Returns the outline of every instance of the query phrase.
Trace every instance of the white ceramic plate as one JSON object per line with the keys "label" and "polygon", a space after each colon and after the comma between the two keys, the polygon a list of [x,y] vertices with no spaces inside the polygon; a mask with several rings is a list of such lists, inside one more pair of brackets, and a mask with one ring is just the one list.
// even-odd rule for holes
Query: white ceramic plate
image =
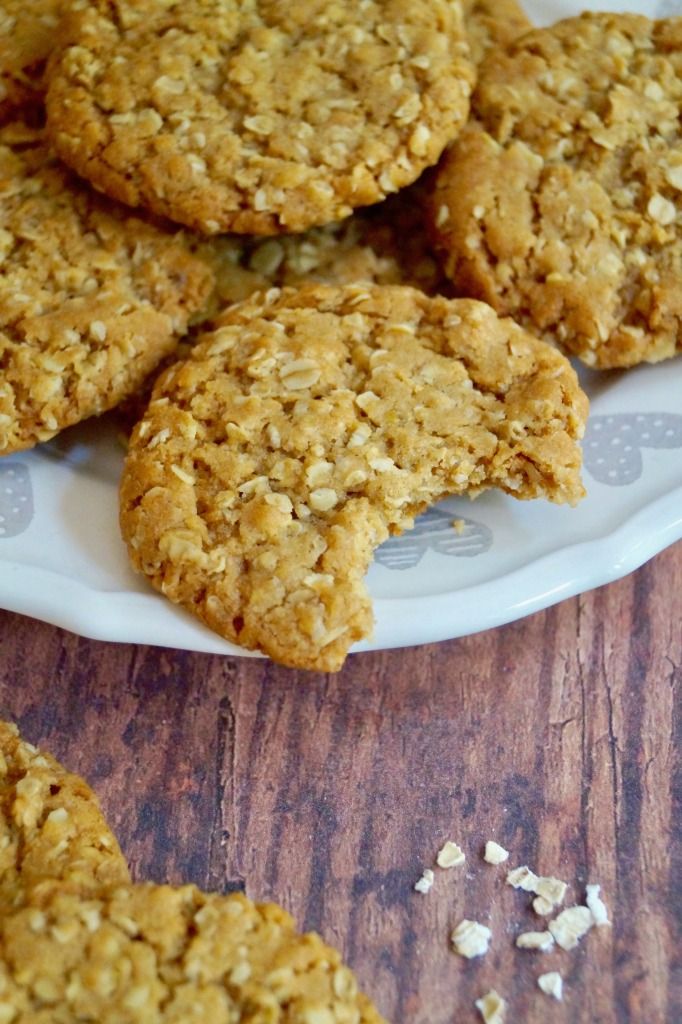
{"label": "white ceramic plate", "polygon": [[[580,373],[593,407],[584,444],[587,497],[577,509],[555,507],[545,502],[522,503],[490,491],[473,504],[466,499],[450,499],[421,517],[414,531],[380,547],[368,578],[377,620],[374,640],[357,649],[382,649],[454,638],[508,622],[628,573],[682,536],[682,359],[623,373]],[[117,485],[123,455],[112,425],[102,420],[75,428],[36,450],[0,460],[0,607],[23,613],[96,639],[153,644],[207,652],[246,654],[215,635],[153,591],[130,569],[117,524]],[[577,3],[527,2],[528,13],[539,23],[577,12]],[[667,15],[682,10],[679,0],[664,0],[656,6],[621,1],[600,6]],[[460,534],[451,527],[452,519],[465,520]]]}

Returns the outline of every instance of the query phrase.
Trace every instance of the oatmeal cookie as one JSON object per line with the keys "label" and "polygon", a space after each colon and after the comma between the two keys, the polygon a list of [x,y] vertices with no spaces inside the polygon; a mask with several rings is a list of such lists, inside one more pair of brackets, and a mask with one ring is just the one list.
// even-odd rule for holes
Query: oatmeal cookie
{"label": "oatmeal cookie", "polygon": [[275,1024],[382,1024],[382,1019],[358,988],[354,976],[342,963],[339,954],[313,933],[298,935],[288,914],[274,905],[256,905],[242,895],[204,895],[193,886],[175,888],[148,884],[118,888],[87,899],[55,888],[40,900],[0,919],[0,1008],[8,1007],[17,1014],[2,1019],[59,1024],[92,1021],[104,1024],[186,1024],[193,1022]]}
{"label": "oatmeal cookie", "polygon": [[181,239],[152,226],[87,190],[49,153],[41,132],[17,121],[0,129],[0,303],[0,455],[27,448],[47,439],[65,427],[110,408],[135,391],[161,359],[174,349],[192,313],[201,307],[211,290],[212,274],[204,262],[191,255]]}
{"label": "oatmeal cookie", "polygon": [[522,33],[531,29],[532,25],[517,0],[470,0],[465,6],[465,24],[471,58],[478,65],[491,49],[506,46]]}
{"label": "oatmeal cookie", "polygon": [[220,307],[246,299],[256,291],[273,287],[295,287],[312,282],[341,285],[363,282],[377,284],[407,284],[419,288],[428,294],[451,291],[451,284],[442,272],[428,240],[424,222],[422,187],[420,182],[377,205],[357,212],[343,221],[312,229],[302,234],[286,234],[269,238],[228,235],[206,240],[197,250],[211,265],[217,279],[214,300]]}
{"label": "oatmeal cookie", "polygon": [[[441,271],[427,238],[420,196],[422,187],[420,182],[374,207],[358,211],[346,220],[302,233],[266,238],[228,235],[202,240],[194,250],[212,267],[217,285],[201,319],[209,321],[231,304],[244,300],[257,291],[312,282],[341,285],[362,282],[384,284],[409,284],[429,294],[452,292],[452,285]],[[177,358],[186,358],[201,327],[199,322],[161,367],[157,368],[141,388],[117,409],[117,418],[124,436],[129,434],[147,406],[156,376]]]}
{"label": "oatmeal cookie", "polygon": [[523,35],[504,52],[492,53],[483,64],[472,107],[475,117],[441,164],[429,205],[435,240],[444,253],[445,269],[462,293],[485,299],[499,311],[556,340],[592,367],[625,367],[669,358],[682,350],[682,17],[655,22],[635,15],[589,14]]}
{"label": "oatmeal cookie", "polygon": [[228,1024],[248,1018],[249,1022],[301,1024],[383,1024],[336,951],[315,934],[298,935],[290,916],[274,905],[256,905],[242,895],[205,895],[193,886],[132,885],[122,855],[104,821],[95,796],[83,780],[67,772],[53,758],[20,739],[16,726],[0,721],[0,1020],[21,1023],[68,1024],[88,1020],[104,1024],[177,1024],[200,1020]]}
{"label": "oatmeal cookie", "polygon": [[435,163],[467,117],[473,74],[458,0],[363,0],[362,4],[320,0],[299,5],[283,0],[259,0],[241,4],[233,0],[186,0],[182,4],[156,0],[122,0],[116,4],[75,0],[63,22],[58,47],[48,70],[48,126],[57,151],[65,161],[107,194],[132,206],[141,205],[208,234],[230,231],[259,234],[301,231],[337,220],[415,181],[422,169]]}
{"label": "oatmeal cookie", "polygon": [[97,891],[103,886],[129,883],[129,874],[118,844],[105,822],[95,795],[81,778],[68,772],[49,755],[22,741],[15,726],[0,721],[0,915],[22,902],[30,890],[40,891],[46,881],[65,883],[81,895]]}
{"label": "oatmeal cookie", "polygon": [[0,9],[0,122],[5,121],[18,107],[40,100],[43,92],[43,70],[54,40],[62,0],[4,0]]}
{"label": "oatmeal cookie", "polygon": [[260,649],[284,664],[322,670],[339,669],[350,645],[372,631],[371,605],[363,580],[375,548],[390,534],[412,527],[414,516],[441,497],[497,486],[518,497],[574,502],[581,498],[579,438],[583,431],[588,404],[565,357],[479,302],[431,297],[406,286],[351,286],[337,288],[318,285],[261,294],[227,310],[192,351],[190,358],[167,371],[159,380],[147,412],[134,431],[122,479],[120,524],[134,565],[167,597],[191,610],[219,634],[246,647]]}

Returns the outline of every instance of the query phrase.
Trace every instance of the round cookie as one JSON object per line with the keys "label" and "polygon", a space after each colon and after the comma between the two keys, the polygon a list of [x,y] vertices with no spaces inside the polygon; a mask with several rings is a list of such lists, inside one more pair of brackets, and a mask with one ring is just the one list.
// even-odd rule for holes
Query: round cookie
{"label": "round cookie", "polygon": [[44,90],[42,81],[45,62],[53,45],[60,9],[64,0],[3,0],[0,16],[0,123],[6,120],[17,107],[40,100]]}
{"label": "round cookie", "polygon": [[19,122],[0,128],[0,348],[0,454],[28,448],[53,436],[61,429],[112,407],[137,389],[160,360],[174,349],[192,314],[201,308],[211,291],[212,275],[205,263],[190,253],[182,239],[152,226],[84,188],[48,151],[41,132]]}
{"label": "round cookie", "polygon": [[95,795],[81,778],[68,772],[51,757],[22,740],[14,724],[0,722],[0,916],[21,903],[32,892],[35,897],[47,881],[63,883],[80,894],[90,894],[105,886],[129,883],[128,869],[117,842],[106,824]]}
{"label": "round cookie", "polygon": [[440,165],[429,206],[435,241],[443,252],[445,269],[461,293],[478,297],[560,344],[592,367],[625,367],[669,358],[682,350],[682,17],[655,22],[635,15],[587,14],[523,36],[502,53],[492,53],[483,64],[472,108],[475,116]]}
{"label": "round cookie", "polygon": [[505,47],[522,33],[531,29],[532,25],[517,0],[471,0],[465,7],[465,26],[470,49],[471,58],[477,66],[492,48]]}
{"label": "round cookie", "polygon": [[582,495],[579,446],[588,404],[565,357],[480,303],[427,296],[406,286],[350,286],[339,288],[316,285],[261,294],[224,312],[183,362],[168,370],[157,382],[149,408],[133,434],[121,483],[121,526],[133,564],[169,599],[186,607],[228,640],[264,651],[283,664],[321,670],[338,670],[351,644],[371,633],[371,604],[363,580],[375,547],[389,535],[412,527],[415,514],[446,495],[500,487],[519,498],[543,497],[575,503]]}
{"label": "round cookie", "polygon": [[77,1021],[96,1021],[100,1024],[235,1024],[239,1021],[292,1024],[386,1024],[367,998],[359,991],[353,974],[342,962],[339,954],[314,933],[298,934],[289,915],[275,905],[256,905],[242,895],[205,895],[193,886],[176,888],[147,884],[121,888],[86,899],[55,889],[43,901],[0,919],[0,1007],[16,1011],[19,1021],[68,1024]]}
{"label": "round cookie", "polygon": [[60,157],[104,192],[133,206],[143,206],[208,234],[223,232],[266,234],[301,231],[346,217],[357,207],[371,204],[415,180],[423,168],[434,164],[467,117],[473,70],[468,59],[460,6],[447,0],[363,0],[362,4],[320,0],[298,6],[286,0],[259,0],[242,4],[232,0],[190,0],[172,5],[162,0],[123,0],[114,6],[100,0],[76,5],[63,22],[58,49],[50,63],[47,103],[49,132]]}

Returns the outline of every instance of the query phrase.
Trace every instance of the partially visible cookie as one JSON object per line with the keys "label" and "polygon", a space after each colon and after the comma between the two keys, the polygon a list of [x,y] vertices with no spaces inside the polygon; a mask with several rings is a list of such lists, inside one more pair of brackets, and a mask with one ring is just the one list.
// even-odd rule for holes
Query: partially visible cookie
{"label": "partially visible cookie", "polygon": [[472,62],[479,65],[489,50],[499,47],[503,48],[522,33],[531,29],[532,25],[517,0],[469,0],[465,7],[465,23]]}
{"label": "partially visible cookie", "polygon": [[655,22],[635,15],[587,14],[524,35],[504,52],[492,53],[482,66],[472,109],[475,116],[440,165],[429,207],[435,241],[444,254],[444,268],[462,294],[473,295],[566,347],[589,365],[606,369],[662,360],[682,351],[682,17]]}
{"label": "partially visible cookie", "polygon": [[101,814],[96,798],[84,781],[61,767],[51,756],[22,741],[15,726],[0,721],[0,1020],[28,1024],[73,1024],[85,1020],[105,1024],[188,1024],[194,1021],[228,1024],[240,1021],[305,1024],[383,1024],[340,956],[314,933],[299,935],[290,916],[275,905],[256,905],[242,895],[205,895],[193,886],[131,885],[123,857]]}
{"label": "partially visible cookie", "polygon": [[42,81],[45,62],[53,45],[60,9],[64,0],[4,0],[0,9],[0,123],[7,119],[13,111],[27,103],[33,103],[40,99],[44,90]]}
{"label": "partially visible cookie", "polygon": [[316,934],[298,934],[288,913],[273,905],[256,905],[242,895],[205,895],[193,886],[177,888],[149,884],[118,888],[87,899],[55,888],[41,901],[0,919],[0,1007],[16,1012],[6,1020],[67,1024],[90,1020],[102,1024],[238,1024],[382,1024],[382,1018],[358,988],[352,972],[344,966],[337,951],[326,945]]}
{"label": "partially visible cookie", "polygon": [[121,526],[134,566],[170,599],[185,606],[223,636],[246,647],[261,649],[283,664],[323,670],[338,670],[351,644],[372,631],[371,605],[363,580],[375,547],[389,535],[412,527],[415,514],[449,493],[479,492],[495,485],[520,498],[546,497],[575,503],[582,495],[579,446],[588,404],[565,357],[478,302],[431,298],[407,286],[323,286],[267,292],[226,311],[183,362],[167,371],[157,383],[151,404],[132,437],[121,485]]}
{"label": "partially visible cookie", "polygon": [[177,358],[186,358],[202,323],[219,314],[226,306],[246,299],[256,291],[313,282],[341,285],[363,282],[373,284],[406,284],[421,288],[426,294],[453,293],[452,285],[444,275],[428,240],[424,218],[421,181],[374,207],[359,211],[343,221],[296,235],[283,235],[273,238],[227,235],[201,240],[195,250],[211,267],[215,276],[215,289],[200,320],[179,347],[136,393],[118,408],[117,419],[125,436],[130,433],[149,402],[154,381],[160,371]]}
{"label": "partially visible cookie", "polygon": [[211,265],[217,278],[214,299],[223,309],[228,304],[246,299],[256,290],[299,285],[312,282],[340,285],[364,282],[375,284],[406,284],[420,288],[428,294],[452,290],[450,283],[443,274],[428,240],[424,219],[421,184],[402,191],[376,206],[357,212],[343,221],[310,230],[302,234],[288,234],[267,238],[227,235],[208,240],[197,250]]}
{"label": "partially visible cookie", "polygon": [[129,883],[128,870],[116,840],[106,824],[95,795],[81,778],[68,772],[51,757],[21,739],[15,725],[0,721],[0,917],[25,901],[28,892],[40,893],[42,882],[64,882],[74,891],[85,896],[99,891],[102,887]]}
{"label": "partially visible cookie", "polygon": [[337,220],[413,182],[424,168],[434,164],[466,119],[473,77],[458,0],[363,0],[362,4],[320,0],[301,5],[282,0],[243,4],[230,0],[189,0],[177,5],[161,0],[123,0],[114,5],[98,0],[93,3],[74,2],[62,25],[60,43],[49,67],[48,126],[59,156],[104,192],[133,206],[143,206],[208,234],[230,231],[259,234],[300,231]]}
{"label": "partially visible cookie", "polygon": [[135,391],[161,359],[174,349],[192,314],[201,308],[211,291],[212,275],[205,263],[191,254],[181,238],[152,226],[83,187],[48,151],[41,132],[17,121],[0,129],[0,378],[0,455],[32,446],[47,439],[65,427],[110,408]]}

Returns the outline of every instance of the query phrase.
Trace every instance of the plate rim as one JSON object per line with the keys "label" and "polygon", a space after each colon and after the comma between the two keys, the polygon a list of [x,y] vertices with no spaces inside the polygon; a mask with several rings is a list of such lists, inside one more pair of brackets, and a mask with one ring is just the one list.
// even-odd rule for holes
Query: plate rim
{"label": "plate rim", "polygon": [[[563,545],[505,574],[453,591],[404,597],[374,599],[375,636],[354,646],[350,653],[394,649],[461,638],[515,621],[628,575],[658,553],[682,539],[682,485],[642,505],[614,529],[588,539]],[[148,592],[96,588],[54,570],[0,559],[0,608],[39,619],[86,638],[107,642],[136,644],[237,657],[261,656],[224,640],[189,613],[150,588]],[[407,632],[402,628],[408,615],[410,627]],[[176,629],[180,642],[171,635]]]}

